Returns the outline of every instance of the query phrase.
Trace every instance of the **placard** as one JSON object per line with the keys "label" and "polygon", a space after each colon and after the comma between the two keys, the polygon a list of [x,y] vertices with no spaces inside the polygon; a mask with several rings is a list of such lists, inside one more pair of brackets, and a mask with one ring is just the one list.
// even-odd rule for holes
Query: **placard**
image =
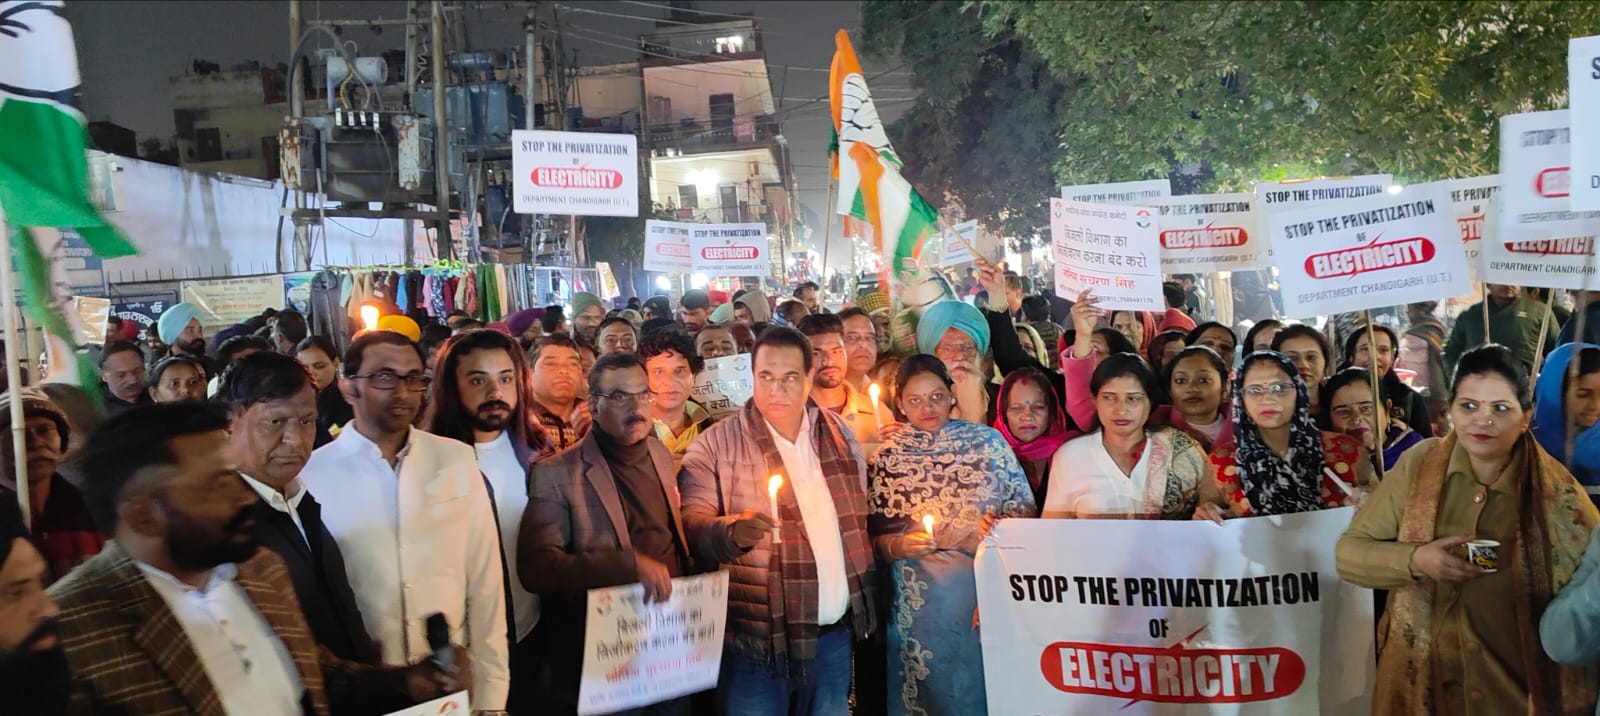
{"label": "placard", "polygon": [[284,307],[309,315],[311,290],[311,284],[317,272],[298,272],[283,274]]}
{"label": "placard", "polygon": [[1600,36],[1570,39],[1568,52],[1569,88],[1569,107],[1571,112],[1572,126],[1589,129],[1573,134],[1570,152],[1571,182],[1570,209],[1577,211],[1600,211],[1600,133],[1593,130],[1600,126]]}
{"label": "placard", "polygon": [[1150,200],[1171,196],[1170,179],[1163,178],[1148,180],[1065,186],[1061,188],[1061,195],[1063,199],[1088,203],[1129,205],[1145,203]]}
{"label": "placard", "polygon": [[605,301],[610,301],[621,295],[620,289],[613,272],[608,262],[596,261],[595,267],[599,277],[599,297]]}
{"label": "placard", "polygon": [[1500,185],[1500,174],[1461,179],[1455,179],[1448,182],[1470,274],[1474,282],[1480,281],[1482,241],[1486,233],[1493,233],[1494,227],[1487,220],[1491,200],[1498,193]]}
{"label": "placard", "polygon": [[1392,174],[1374,174],[1345,177],[1323,178],[1277,182],[1258,182],[1255,188],[1255,194],[1258,200],[1257,210],[1260,215],[1296,209],[1311,204],[1364,197],[1386,192],[1393,184]]}
{"label": "placard", "polygon": [[754,383],[751,354],[738,354],[706,360],[701,372],[696,374],[691,396],[714,417],[719,418],[740,411],[753,394]]}
{"label": "placard", "polygon": [[1247,192],[1209,195],[1188,195],[1155,199],[1140,203],[1157,209],[1160,213],[1159,236],[1162,271],[1169,273],[1208,273],[1220,271],[1256,270],[1266,268],[1266,241],[1261,237],[1254,208],[1255,196]]}
{"label": "placard", "polygon": [[[973,256],[967,245],[977,246],[978,237],[978,220],[969,220],[953,226],[957,233],[953,234],[947,231],[941,232],[942,242],[941,264],[945,267],[949,267],[974,261]],[[965,245],[960,239],[966,239]]]}
{"label": "placard", "polygon": [[716,687],[719,675],[727,613],[728,571],[720,571],[673,579],[671,596],[664,602],[646,604],[643,599],[643,585],[637,584],[589,590],[582,674],[577,711],[580,715],[610,713],[653,704]]}
{"label": "placard", "polygon": [[1525,277],[1515,285],[1570,289],[1600,289],[1600,282],[1595,273],[1595,237],[1600,231],[1600,212],[1573,212],[1570,207],[1572,134],[1567,110],[1509,115],[1501,118],[1501,187],[1498,223],[1499,241],[1507,245],[1506,251],[1493,251],[1486,262],[1486,281],[1510,284],[1509,276]]}
{"label": "placard", "polygon": [[689,244],[692,272],[714,277],[751,276],[764,276],[770,273],[771,267],[768,255],[768,235],[765,223],[740,223],[736,224],[689,224]]}
{"label": "placard", "polygon": [[115,302],[111,304],[111,314],[126,322],[130,321],[138,325],[141,332],[155,324],[159,316],[169,306],[178,300],[176,290],[150,293],[118,296]]}
{"label": "placard", "polygon": [[1098,299],[1100,308],[1159,311],[1165,307],[1161,283],[1157,211],[1151,207],[1096,204],[1051,198],[1051,224],[1057,295],[1074,300],[1085,288]]}
{"label": "placard", "polygon": [[77,321],[72,324],[75,342],[78,346],[89,345],[104,345],[107,337],[107,323],[111,306],[109,299],[97,297],[73,296],[73,302]]}
{"label": "placard", "polygon": [[688,240],[691,223],[656,220],[647,220],[643,265],[644,270],[675,273],[689,273],[692,268]]}
{"label": "placard", "polygon": [[257,315],[268,308],[281,309],[284,304],[284,287],[282,274],[207,280],[186,280],[181,283],[183,300],[194,304],[204,332],[208,335]]}
{"label": "placard", "polygon": [[453,694],[387,714],[386,716],[469,716],[470,697],[467,691],[460,691]]}
{"label": "placard", "polygon": [[[988,711],[992,714],[1368,714],[1375,670],[1372,593],[1339,580],[1333,547],[1353,516],[1352,507],[1295,514],[1229,520],[1221,526],[1204,521],[1003,520],[981,546],[975,566]],[[1118,549],[1061,549],[1062,545],[1117,545]]]}
{"label": "placard", "polygon": [[568,214],[588,216],[638,216],[638,139],[636,135],[534,130],[512,130],[513,208],[518,214]]}
{"label": "placard", "polygon": [[1267,215],[1262,219],[1274,245],[1286,315],[1326,315],[1432,300],[1471,292],[1471,282],[1447,181],[1408,186],[1403,191],[1315,205]]}

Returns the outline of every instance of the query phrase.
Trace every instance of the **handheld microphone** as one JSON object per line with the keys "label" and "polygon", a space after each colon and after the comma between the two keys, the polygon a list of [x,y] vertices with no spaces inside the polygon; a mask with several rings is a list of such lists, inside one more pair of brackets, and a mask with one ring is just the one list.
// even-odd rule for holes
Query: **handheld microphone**
{"label": "handheld microphone", "polygon": [[453,667],[455,659],[455,653],[449,639],[449,629],[446,617],[441,613],[436,612],[428,616],[426,620],[426,636],[429,647],[432,652],[431,661],[440,671],[448,671]]}

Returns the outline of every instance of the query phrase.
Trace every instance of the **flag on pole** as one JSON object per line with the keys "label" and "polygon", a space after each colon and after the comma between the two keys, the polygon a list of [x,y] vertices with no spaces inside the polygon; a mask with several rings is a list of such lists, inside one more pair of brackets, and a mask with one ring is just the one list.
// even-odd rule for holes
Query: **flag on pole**
{"label": "flag on pole", "polygon": [[924,241],[937,224],[938,214],[899,173],[903,164],[891,146],[867,86],[854,49],[845,30],[836,33],[836,53],[831,64],[830,83],[831,108],[837,147],[832,164],[839,181],[837,212],[865,221],[874,228],[880,242],[880,251],[889,256],[895,273],[904,273],[911,269],[920,255]]}
{"label": "flag on pole", "polygon": [[[87,174],[85,118],[75,105],[80,79],[71,27],[63,14],[61,0],[9,0],[0,2],[0,207],[23,286],[24,306],[29,318],[72,345],[77,345],[65,316],[57,309],[65,297],[52,295],[51,264],[25,227],[51,227],[75,230],[102,259],[136,254],[136,249],[121,233],[102,218],[90,200]],[[3,297],[9,307],[12,296]]]}

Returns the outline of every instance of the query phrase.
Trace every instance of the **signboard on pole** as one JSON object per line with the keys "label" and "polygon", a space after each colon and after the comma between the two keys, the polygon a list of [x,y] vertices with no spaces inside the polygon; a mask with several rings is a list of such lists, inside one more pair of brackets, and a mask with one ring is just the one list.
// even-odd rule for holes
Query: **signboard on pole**
{"label": "signboard on pole", "polygon": [[1156,210],[1149,207],[1096,204],[1051,198],[1051,226],[1057,295],[1074,300],[1085,289],[1098,298],[1101,308],[1160,312],[1164,307]]}
{"label": "signboard on pole", "polygon": [[647,220],[643,265],[644,270],[674,273],[689,273],[692,268],[688,244],[689,228],[695,225],[690,223],[656,220]]}
{"label": "signboard on pole", "polygon": [[1261,269],[1266,267],[1266,241],[1261,237],[1253,205],[1256,196],[1246,193],[1191,195],[1154,199],[1143,203],[1159,210],[1161,269],[1169,273],[1204,273]]}
{"label": "signboard on pole", "polygon": [[125,322],[132,322],[138,325],[141,332],[155,324],[161,314],[168,307],[177,301],[177,291],[164,291],[155,293],[119,296],[111,306],[111,315],[121,318]]}
{"label": "signboard on pole", "polygon": [[1485,233],[1493,233],[1494,227],[1487,220],[1490,205],[1500,186],[1500,174],[1472,178],[1449,180],[1449,187],[1472,281],[1480,281],[1481,252]]}
{"label": "signboard on pole", "polygon": [[565,214],[591,216],[638,216],[638,139],[635,135],[533,130],[512,130],[513,208],[519,214]]}
{"label": "signboard on pole", "polygon": [[1600,290],[1600,279],[1596,279],[1594,254],[1596,234],[1600,234],[1600,212],[1573,212],[1571,206],[1572,175],[1569,166],[1573,144],[1568,109],[1502,116],[1500,161],[1502,185],[1499,195],[1498,240],[1507,246],[1506,252],[1495,251],[1486,263],[1486,282],[1513,283],[1506,277],[1516,275],[1526,278],[1516,285],[1582,290]]}
{"label": "signboard on pole", "polygon": [[1262,219],[1274,244],[1286,315],[1332,314],[1432,300],[1471,292],[1471,282],[1447,181],[1411,186],[1396,194],[1385,193],[1271,214]]}
{"label": "signboard on pole", "polygon": [[1062,199],[1087,203],[1128,205],[1146,203],[1151,200],[1171,196],[1170,179],[1164,178],[1149,180],[1066,186],[1061,189]]}
{"label": "signboard on pole", "polygon": [[695,376],[691,397],[714,417],[719,418],[740,411],[753,394],[754,382],[751,357],[748,353],[705,360],[703,370]]}
{"label": "signboard on pole", "polygon": [[257,315],[267,308],[282,309],[284,304],[284,285],[282,274],[207,280],[186,280],[181,283],[183,300],[195,305],[200,323],[208,335]]}
{"label": "signboard on pole", "polygon": [[[974,258],[967,245],[976,246],[978,241],[978,220],[969,220],[953,226],[958,234],[952,234],[947,231],[941,232],[942,242],[941,262],[943,266],[948,267],[973,262]],[[967,244],[962,242],[957,236],[966,239]]]}
{"label": "signboard on pole", "polygon": [[1569,75],[1569,104],[1573,126],[1588,129],[1572,136],[1570,163],[1572,179],[1570,209],[1578,211],[1600,211],[1600,136],[1593,129],[1600,126],[1600,36],[1569,39],[1568,63]]}
{"label": "signboard on pole", "polygon": [[771,270],[768,254],[768,236],[765,223],[739,223],[735,224],[689,224],[689,245],[692,272],[714,277],[745,276],[766,276]]}
{"label": "signboard on pole", "polygon": [[644,603],[642,585],[637,584],[589,590],[582,672],[577,710],[580,715],[612,713],[657,703],[712,688],[718,683],[727,613],[728,572],[724,570],[672,580],[671,597],[664,602]]}
{"label": "signboard on pole", "polygon": [[[1197,713],[1259,714],[1368,713],[1375,673],[1372,594],[1338,579],[1332,546],[1348,525],[1354,509],[1341,509],[1227,521],[1223,526],[1196,521],[1003,520],[980,548],[975,567],[989,714],[1148,714]],[[1060,549],[1066,544],[1117,544],[1119,549]]]}

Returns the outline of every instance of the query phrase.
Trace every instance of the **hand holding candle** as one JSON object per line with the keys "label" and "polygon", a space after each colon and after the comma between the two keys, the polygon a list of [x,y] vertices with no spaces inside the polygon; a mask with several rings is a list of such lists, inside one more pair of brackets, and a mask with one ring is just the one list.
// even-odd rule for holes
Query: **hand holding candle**
{"label": "hand holding candle", "polygon": [[881,431],[883,427],[883,423],[880,406],[881,387],[875,382],[869,385],[868,392],[872,403],[876,427]]}
{"label": "hand holding candle", "polygon": [[775,474],[771,476],[768,483],[770,506],[770,515],[774,523],[774,541],[776,541],[779,531],[778,524],[779,520],[778,494],[783,485],[783,477],[779,474]]}
{"label": "hand holding candle", "polygon": [[924,529],[930,540],[933,540],[935,517],[931,514],[927,514],[922,517],[922,522]]}

